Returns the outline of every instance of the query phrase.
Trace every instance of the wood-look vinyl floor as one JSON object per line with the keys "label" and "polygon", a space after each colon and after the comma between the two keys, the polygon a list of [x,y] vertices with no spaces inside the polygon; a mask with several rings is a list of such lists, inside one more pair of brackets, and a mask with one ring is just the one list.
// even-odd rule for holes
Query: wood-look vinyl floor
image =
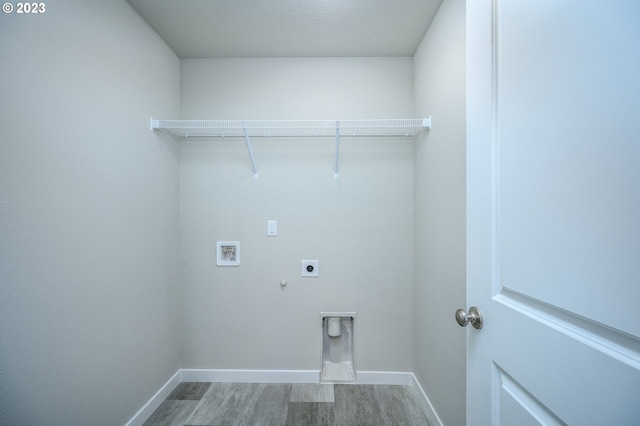
{"label": "wood-look vinyl floor", "polygon": [[256,426],[260,425],[279,426],[300,426],[315,425],[332,426],[373,425],[434,426],[433,422],[427,417],[412,386],[380,385],[284,384],[271,384],[182,382],[175,389],[144,424],[144,426]]}

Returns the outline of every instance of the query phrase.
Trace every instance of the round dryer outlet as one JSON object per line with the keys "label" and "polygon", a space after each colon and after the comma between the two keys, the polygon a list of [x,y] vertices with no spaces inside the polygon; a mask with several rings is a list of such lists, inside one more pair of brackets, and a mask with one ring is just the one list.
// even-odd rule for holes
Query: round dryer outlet
{"label": "round dryer outlet", "polygon": [[318,265],[318,260],[302,260],[301,276],[304,277],[317,277],[319,276]]}

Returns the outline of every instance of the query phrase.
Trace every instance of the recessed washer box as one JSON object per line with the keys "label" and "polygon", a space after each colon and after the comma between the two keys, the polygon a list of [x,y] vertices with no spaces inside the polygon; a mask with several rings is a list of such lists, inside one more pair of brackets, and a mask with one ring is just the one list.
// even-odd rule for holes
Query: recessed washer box
{"label": "recessed washer box", "polygon": [[238,241],[218,241],[216,250],[217,256],[217,266],[236,266],[240,264],[240,245]]}
{"label": "recessed washer box", "polygon": [[319,273],[318,260],[302,260],[301,275],[303,277],[317,277],[319,276],[318,271]]}

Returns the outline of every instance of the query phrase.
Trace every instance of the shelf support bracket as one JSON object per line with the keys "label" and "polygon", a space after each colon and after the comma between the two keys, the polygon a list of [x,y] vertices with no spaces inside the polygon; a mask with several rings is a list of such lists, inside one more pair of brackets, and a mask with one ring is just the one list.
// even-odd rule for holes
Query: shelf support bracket
{"label": "shelf support bracket", "polygon": [[334,178],[337,179],[339,178],[338,168],[339,160],[339,153],[340,131],[340,121],[336,121],[336,129],[335,144],[334,165]]}
{"label": "shelf support bracket", "polygon": [[244,120],[242,123],[242,129],[243,127],[245,141],[251,161],[254,174],[254,179],[258,179],[258,173],[255,162],[249,135]]}

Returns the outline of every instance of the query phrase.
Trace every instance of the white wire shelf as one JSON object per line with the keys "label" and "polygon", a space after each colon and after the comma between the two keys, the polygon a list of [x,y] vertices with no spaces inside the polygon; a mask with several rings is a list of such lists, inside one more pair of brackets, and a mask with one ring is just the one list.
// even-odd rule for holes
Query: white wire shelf
{"label": "white wire shelf", "polygon": [[339,143],[341,137],[361,138],[408,139],[413,139],[421,132],[431,128],[431,117],[419,119],[380,119],[358,120],[171,120],[164,120],[151,118],[151,130],[165,132],[177,139],[181,140],[241,138],[245,140],[252,164],[255,179],[258,175],[251,145],[251,138],[283,139],[288,138],[323,138],[330,137],[335,138],[335,153],[334,176],[338,178]]}
{"label": "white wire shelf", "polygon": [[169,120],[151,119],[151,129],[164,131],[181,140],[186,140],[194,138],[207,138],[211,139],[239,137],[245,138],[245,129],[250,137],[283,138],[335,137],[337,128],[341,137],[407,138],[412,139],[421,131],[431,127],[431,117],[422,119],[385,119],[363,120]]}

